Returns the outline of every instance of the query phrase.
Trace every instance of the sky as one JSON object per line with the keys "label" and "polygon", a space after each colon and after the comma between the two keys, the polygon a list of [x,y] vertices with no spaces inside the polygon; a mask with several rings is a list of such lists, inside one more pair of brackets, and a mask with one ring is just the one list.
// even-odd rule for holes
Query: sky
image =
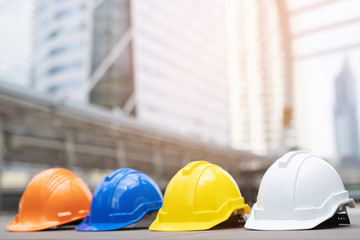
{"label": "sky", "polygon": [[[336,158],[336,149],[334,131],[334,115],[333,111],[335,98],[334,97],[334,87],[335,79],[339,74],[344,64],[345,59],[348,59],[350,69],[355,79],[357,93],[360,93],[360,68],[357,66],[360,61],[360,48],[357,47],[331,53],[299,59],[295,61],[295,76],[304,86],[304,99],[306,106],[306,122],[309,139],[309,143],[304,143],[311,151],[330,158]],[[307,31],[340,22],[352,20],[360,17],[360,1],[354,0],[347,0],[333,3],[299,14],[292,16],[292,31],[295,36],[300,36],[294,42],[293,48],[295,56],[302,56],[317,52],[356,44],[360,45],[360,21],[355,21],[348,24],[339,25],[338,27],[328,28],[310,34],[306,34]],[[307,1],[301,1],[302,4],[315,3],[320,1]],[[358,110],[358,119],[360,119],[359,112]],[[358,108],[360,104],[359,100]]]}
{"label": "sky", "polygon": [[31,69],[32,51],[32,33],[33,29],[32,24],[32,18],[33,0],[2,0],[0,3],[0,74],[0,80],[11,77],[12,78],[10,82],[22,86],[27,86],[30,82],[28,77]]}

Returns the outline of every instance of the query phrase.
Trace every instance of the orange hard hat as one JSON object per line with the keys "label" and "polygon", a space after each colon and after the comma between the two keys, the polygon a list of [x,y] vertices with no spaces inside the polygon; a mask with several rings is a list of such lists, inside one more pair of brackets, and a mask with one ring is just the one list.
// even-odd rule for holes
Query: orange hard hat
{"label": "orange hard hat", "polygon": [[38,173],[30,182],[24,192],[20,200],[19,207],[19,211],[14,220],[7,225],[7,230],[17,232],[22,232],[42,230],[79,220],[84,218],[89,211],[90,204],[92,196],[91,192],[88,187],[79,177],[69,170],[61,168],[51,168]]}

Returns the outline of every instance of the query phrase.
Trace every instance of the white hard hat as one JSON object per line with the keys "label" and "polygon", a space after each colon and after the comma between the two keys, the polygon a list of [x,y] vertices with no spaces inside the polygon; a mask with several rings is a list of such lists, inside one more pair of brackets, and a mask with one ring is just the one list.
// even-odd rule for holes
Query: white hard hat
{"label": "white hard hat", "polygon": [[344,188],[342,181],[335,169],[325,161],[319,157],[302,152],[289,152],[272,164],[263,177],[260,184],[257,201],[254,205],[250,216],[245,225],[245,228],[261,230],[281,230],[310,229],[315,227],[334,216],[341,211],[345,211],[344,217],[348,219],[344,205],[354,208],[355,204],[354,200],[349,198],[348,192]]}

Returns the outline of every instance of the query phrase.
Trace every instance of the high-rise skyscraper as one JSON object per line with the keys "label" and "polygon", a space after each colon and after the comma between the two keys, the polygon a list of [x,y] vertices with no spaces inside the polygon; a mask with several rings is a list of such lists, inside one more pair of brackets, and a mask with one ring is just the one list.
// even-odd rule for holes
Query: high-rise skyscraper
{"label": "high-rise skyscraper", "polygon": [[[105,0],[96,5],[96,1],[61,1],[61,6],[54,2],[40,0],[37,5],[37,41],[38,67],[36,77],[40,89],[53,93],[60,98],[67,98],[90,102],[131,115],[137,121],[177,133],[224,145],[229,144],[229,131],[227,61],[225,2],[219,0],[205,1],[173,1],[151,0],[144,1],[134,0]],[[72,33],[64,39],[60,40],[63,31]],[[132,36],[128,42],[124,40],[130,31]],[[89,84],[88,79],[93,79],[97,77],[93,85]],[[119,51],[121,43],[125,43],[123,49]]]}
{"label": "high-rise skyscraper", "polygon": [[284,45],[282,37],[282,32],[276,1],[268,1],[264,0],[254,1],[242,0],[236,2],[238,11],[237,20],[238,24],[237,28],[231,31],[237,31],[233,36],[237,38],[238,46],[231,54],[238,54],[237,58],[232,59],[237,62],[232,66],[238,66],[231,69],[231,73],[236,73],[231,79],[231,135],[233,148],[242,149],[248,149],[259,154],[282,154],[279,149],[282,148],[283,114],[283,110],[286,103],[285,96],[285,81],[290,80],[286,78],[285,70]]}
{"label": "high-rise skyscraper", "polygon": [[89,76],[90,66],[89,62],[90,56],[90,43],[91,25],[87,14],[87,10],[90,6],[89,1],[85,0],[72,1],[38,0],[35,3],[35,50],[34,73],[35,86],[38,90],[49,93],[56,98],[68,98],[73,100],[82,101],[86,100],[86,93],[83,87],[88,76]]}
{"label": "high-rise skyscraper", "polygon": [[345,60],[343,67],[340,73],[335,80],[335,98],[334,113],[335,133],[336,147],[338,156],[346,162],[353,161],[359,161],[360,157],[359,144],[358,122],[357,115],[357,96],[356,91],[355,80],[352,74],[347,60]]}
{"label": "high-rise skyscraper", "polygon": [[132,26],[134,33],[133,49],[134,53],[135,93],[137,105],[137,116],[141,121],[148,122],[189,136],[196,136],[206,141],[216,142],[220,144],[229,144],[229,119],[228,108],[229,104],[228,95],[229,88],[227,76],[227,58],[225,2],[216,0],[208,1],[197,0],[185,1],[170,1],[154,0],[142,1],[131,1],[133,13],[132,18]]}
{"label": "high-rise skyscraper", "polygon": [[[131,27],[130,22],[131,18],[130,13],[130,1],[126,0],[106,0],[94,9],[92,16],[92,32],[91,62],[90,73],[92,76],[100,66],[104,60],[114,47]],[[116,58],[109,68],[105,72],[97,84],[90,89],[89,94],[89,101],[107,108],[123,108],[129,98],[134,90],[134,85],[132,51],[132,44],[130,41],[125,48]],[[136,112],[133,109],[133,114]]]}

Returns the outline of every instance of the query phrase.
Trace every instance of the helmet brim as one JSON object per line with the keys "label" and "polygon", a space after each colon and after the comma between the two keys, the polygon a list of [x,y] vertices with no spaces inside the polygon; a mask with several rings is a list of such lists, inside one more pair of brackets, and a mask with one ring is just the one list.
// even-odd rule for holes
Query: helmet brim
{"label": "helmet brim", "polygon": [[159,221],[155,220],[151,225],[148,230],[157,231],[190,231],[207,230],[219,224],[220,223],[219,221],[205,222],[176,222],[160,223]]}
{"label": "helmet brim", "polygon": [[75,230],[80,231],[106,231],[117,230],[128,226],[137,222],[138,222],[143,219],[145,215],[158,210],[158,208],[154,208],[154,209],[149,208],[135,219],[131,220],[131,221],[115,223],[89,223],[88,221],[89,215],[87,215],[86,219],[75,228]]}
{"label": "helmet brim", "polygon": [[38,223],[34,222],[21,222],[17,221],[17,219],[12,220],[6,227],[8,231],[15,232],[28,232],[39,231],[48,229],[59,226],[79,220],[83,219],[83,217],[78,217],[77,219],[73,219],[66,221],[51,221]]}
{"label": "helmet brim", "polygon": [[8,224],[6,228],[8,231],[15,232],[27,232],[38,231],[47,229],[58,226],[60,224],[52,222],[50,223],[35,224],[27,223],[23,223],[17,222],[15,219]]}
{"label": "helmet brim", "polygon": [[219,224],[228,220],[232,213],[236,210],[242,210],[246,214],[250,214],[250,209],[248,205],[247,204],[243,204],[227,211],[223,218],[205,222],[168,222],[162,223],[159,221],[159,217],[158,214],[155,220],[151,225],[148,230],[157,231],[190,231],[207,230]]}
{"label": "helmet brim", "polygon": [[151,212],[150,210],[148,211],[143,213],[137,218],[133,220],[125,222],[113,223],[91,223],[87,222],[87,219],[78,225],[75,229],[75,230],[80,231],[108,231],[120,229],[128,226],[134,223],[138,222],[144,217],[146,213]]}
{"label": "helmet brim", "polygon": [[254,215],[252,214],[251,214],[244,227],[247,229],[256,230],[291,230],[310,229],[314,228],[322,222],[326,220],[326,218],[320,218],[313,220],[306,220],[302,221],[296,220],[258,220],[254,219]]}
{"label": "helmet brim", "polygon": [[134,221],[123,223],[86,223],[85,221],[81,223],[75,228],[75,230],[80,231],[108,231],[120,229],[130,225],[135,222],[132,222]]}
{"label": "helmet brim", "polygon": [[[345,205],[351,208],[355,208],[355,201],[351,198],[341,202],[333,207],[333,208],[327,215],[319,217],[314,219],[308,220],[258,220],[254,218],[254,213],[253,211],[249,218],[246,222],[244,227],[248,229],[255,230],[291,230],[312,229],[333,216],[339,207]],[[256,202],[253,207],[256,208]]]}

